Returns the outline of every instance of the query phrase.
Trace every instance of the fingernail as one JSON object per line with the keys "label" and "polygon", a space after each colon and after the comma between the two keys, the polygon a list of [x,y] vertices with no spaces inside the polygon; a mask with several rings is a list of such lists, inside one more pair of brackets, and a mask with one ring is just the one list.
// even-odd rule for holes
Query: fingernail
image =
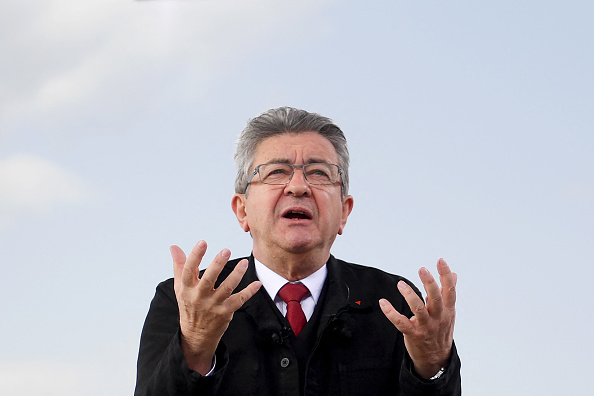
{"label": "fingernail", "polygon": [[221,252],[221,256],[225,258],[229,258],[231,254],[230,250],[225,248]]}
{"label": "fingernail", "polygon": [[380,299],[379,302],[380,307],[385,307],[387,305],[387,301],[384,299]]}
{"label": "fingernail", "polygon": [[420,268],[419,273],[422,275],[428,275],[429,273],[429,272],[425,267],[421,267],[423,268]]}
{"label": "fingernail", "polygon": [[398,289],[401,291],[405,290],[407,285],[406,284],[404,281],[399,281],[397,285]]}

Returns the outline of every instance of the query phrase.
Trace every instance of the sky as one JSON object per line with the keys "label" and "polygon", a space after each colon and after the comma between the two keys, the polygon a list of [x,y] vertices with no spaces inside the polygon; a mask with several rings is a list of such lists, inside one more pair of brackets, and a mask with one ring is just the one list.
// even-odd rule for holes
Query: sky
{"label": "sky", "polygon": [[291,105],[331,117],[346,133],[351,154],[351,191],[356,204],[343,234],[331,250],[336,257],[405,276],[420,285],[417,270],[424,265],[435,273],[437,258],[444,257],[459,277],[455,339],[462,361],[463,392],[469,396],[593,394],[594,316],[590,303],[594,270],[590,258],[594,237],[594,33],[591,21],[594,7],[590,1],[477,1],[200,0],[7,0],[0,3],[0,299],[0,394],[7,396],[121,396],[133,394],[138,343],[143,322],[157,283],[172,276],[170,244],[189,250],[200,238],[208,241],[207,264],[222,248],[230,248],[233,258],[250,254],[251,242],[232,214],[235,140],[247,121],[269,108]]}

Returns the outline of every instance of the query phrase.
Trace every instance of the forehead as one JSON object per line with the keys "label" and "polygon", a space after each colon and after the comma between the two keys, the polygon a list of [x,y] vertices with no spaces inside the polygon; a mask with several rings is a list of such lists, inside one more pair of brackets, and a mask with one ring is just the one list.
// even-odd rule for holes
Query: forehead
{"label": "forehead", "polygon": [[260,142],[256,149],[254,161],[254,165],[275,161],[286,162],[296,164],[301,162],[306,163],[319,162],[338,163],[338,157],[333,145],[328,139],[315,132],[304,132],[300,133],[287,133],[269,137]]}

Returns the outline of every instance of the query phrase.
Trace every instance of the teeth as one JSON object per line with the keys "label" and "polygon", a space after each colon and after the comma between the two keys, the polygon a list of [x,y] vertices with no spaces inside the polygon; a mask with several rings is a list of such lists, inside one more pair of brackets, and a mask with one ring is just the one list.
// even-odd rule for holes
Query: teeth
{"label": "teeth", "polygon": [[311,217],[305,212],[299,211],[290,211],[284,216],[287,217],[291,217],[296,216],[308,219]]}

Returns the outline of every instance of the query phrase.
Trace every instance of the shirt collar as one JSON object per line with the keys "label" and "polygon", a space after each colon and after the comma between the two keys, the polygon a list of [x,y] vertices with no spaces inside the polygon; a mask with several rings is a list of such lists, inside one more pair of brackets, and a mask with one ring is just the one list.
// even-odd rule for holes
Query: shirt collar
{"label": "shirt collar", "polygon": [[[262,285],[271,298],[275,299],[278,292],[288,281],[288,280],[273,271],[255,258],[254,259],[256,274]],[[317,305],[327,274],[327,267],[325,263],[320,269],[305,278],[302,279],[297,282],[290,282],[293,283],[301,283],[309,289],[311,296]]]}

